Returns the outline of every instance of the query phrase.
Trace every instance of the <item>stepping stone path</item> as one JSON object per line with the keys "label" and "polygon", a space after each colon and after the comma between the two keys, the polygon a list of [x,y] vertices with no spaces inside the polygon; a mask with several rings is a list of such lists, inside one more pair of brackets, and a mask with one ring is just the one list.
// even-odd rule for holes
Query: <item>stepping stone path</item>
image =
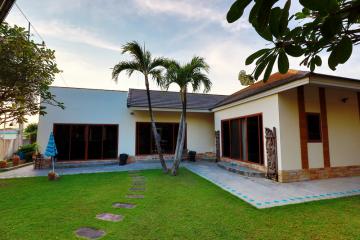
{"label": "stepping stone path", "polygon": [[95,228],[83,227],[84,228],[80,228],[75,232],[78,237],[80,237],[88,239],[96,239],[100,238],[106,234],[105,231],[96,229]]}
{"label": "stepping stone path", "polygon": [[133,180],[145,180],[145,177],[138,175],[140,176],[131,176]]}
{"label": "stepping stone path", "polygon": [[98,214],[96,217],[96,218],[101,220],[113,222],[117,222],[122,221],[124,217],[123,216],[109,213],[101,213],[103,214]]}
{"label": "stepping stone path", "polygon": [[145,188],[139,187],[133,187],[129,189],[131,190],[129,191],[145,191]]}
{"label": "stepping stone path", "polygon": [[145,182],[141,182],[138,181],[131,183],[135,186],[144,186],[145,184]]}
{"label": "stepping stone path", "polygon": [[[76,230],[75,234],[80,237],[87,239],[97,239],[102,237],[106,234],[105,231],[89,227],[83,227]],[[141,171],[139,170],[133,170],[128,172],[133,181],[132,184],[134,185],[130,189],[130,191],[145,191],[145,177],[140,175]],[[114,222],[118,222],[123,220],[125,216],[109,213],[97,214],[96,218],[100,220]],[[111,205],[115,208],[119,208],[132,209],[136,207],[136,204],[126,203],[122,203],[118,202]],[[133,194],[129,194],[125,197],[132,199],[140,199],[144,198],[144,195]]]}
{"label": "stepping stone path", "polygon": [[143,199],[144,197],[144,195],[129,194],[125,196],[128,198],[133,199]]}
{"label": "stepping stone path", "polygon": [[136,207],[136,206],[135,204],[127,203],[114,203],[112,206],[115,208],[120,208],[131,209]]}

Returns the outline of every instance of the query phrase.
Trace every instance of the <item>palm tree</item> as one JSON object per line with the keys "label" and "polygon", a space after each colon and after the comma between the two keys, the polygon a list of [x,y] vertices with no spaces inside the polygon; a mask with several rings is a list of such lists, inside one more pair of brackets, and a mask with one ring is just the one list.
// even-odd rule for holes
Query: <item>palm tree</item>
{"label": "palm tree", "polygon": [[125,71],[130,78],[134,71],[138,71],[144,75],[146,88],[148,105],[150,118],[151,122],[153,135],[155,143],[161,164],[164,172],[168,173],[168,169],[165,162],[160,144],[161,140],[157,130],[152,108],[149,86],[149,77],[156,81],[159,85],[163,79],[162,68],[167,66],[168,60],[164,58],[153,58],[150,52],[145,49],[145,44],[142,48],[139,43],[135,41],[130,42],[122,46],[122,54],[128,53],[131,55],[132,59],[128,61],[122,61],[115,65],[112,73],[112,77],[117,83],[118,77],[121,72]]}
{"label": "palm tree", "polygon": [[172,175],[177,175],[179,166],[182,158],[185,139],[186,136],[185,131],[186,127],[187,95],[187,89],[190,84],[194,93],[195,92],[199,91],[202,85],[204,88],[204,92],[209,92],[212,84],[210,80],[207,75],[209,71],[209,66],[202,57],[194,57],[189,63],[182,65],[175,61],[170,62],[167,67],[167,71],[165,75],[165,79],[161,82],[161,86],[165,89],[168,89],[170,85],[174,83],[178,85],[180,89],[180,97],[182,105],[182,112],[180,120],[177,141],[174,159],[174,163],[171,170]]}

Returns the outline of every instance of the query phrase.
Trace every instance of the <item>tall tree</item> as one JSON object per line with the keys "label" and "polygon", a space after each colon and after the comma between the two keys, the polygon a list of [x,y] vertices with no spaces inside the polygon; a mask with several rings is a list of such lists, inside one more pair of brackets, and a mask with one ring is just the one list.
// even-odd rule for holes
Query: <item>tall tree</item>
{"label": "tall tree", "polygon": [[21,123],[26,122],[26,116],[39,114],[42,115],[46,114],[46,108],[40,104],[43,103],[64,108],[63,104],[55,99],[55,96],[49,91],[49,87],[55,79],[55,75],[60,72],[55,61],[55,51],[49,49],[43,44],[37,44],[33,41],[28,39],[28,32],[23,28],[16,26],[12,27],[5,23],[0,24],[0,124],[17,123]]}
{"label": "tall tree", "polygon": [[24,134],[26,138],[27,137],[30,141],[30,144],[32,144],[36,142],[37,135],[38,125],[37,123],[32,123],[28,125],[27,126],[24,130]]}
{"label": "tall tree", "polygon": [[272,43],[273,47],[262,49],[249,56],[246,60],[246,65],[252,64],[256,59],[254,71],[248,75],[242,71],[239,76],[242,82],[249,83],[259,79],[260,75],[264,72],[263,79],[267,80],[271,74],[276,58],[278,61],[278,69],[280,73],[286,73],[289,68],[288,56],[303,58],[300,64],[308,67],[313,72],[317,66],[322,66],[322,53],[326,51],[330,53],[328,60],[328,65],[334,72],[339,64],[343,64],[351,57],[353,46],[360,43],[360,0],[298,0],[303,7],[301,12],[290,14],[290,10],[291,0],[286,0],[283,7],[279,6],[279,0],[236,0],[231,7],[227,14],[227,19],[229,23],[235,22],[242,17],[245,8],[253,3],[249,16],[249,21],[260,36],[266,40]]}
{"label": "tall tree", "polygon": [[157,130],[153,112],[152,108],[150,92],[149,81],[149,77],[156,81],[157,84],[160,84],[163,80],[163,76],[162,71],[165,66],[167,66],[168,60],[161,57],[157,58],[153,58],[150,52],[145,49],[145,45],[143,48],[137,41],[129,42],[122,46],[122,54],[128,53],[133,58],[128,61],[122,61],[115,65],[113,69],[112,76],[115,81],[118,81],[119,74],[125,70],[129,77],[136,71],[142,73],[145,79],[145,84],[147,95],[148,106],[152,129],[153,136],[163,171],[167,173],[168,171],[163,155],[162,149],[160,144],[161,138]]}
{"label": "tall tree", "polygon": [[187,97],[188,87],[190,84],[194,93],[200,90],[203,85],[204,92],[209,92],[212,84],[210,80],[207,75],[209,71],[209,66],[202,57],[194,57],[190,62],[183,65],[175,61],[170,62],[165,75],[165,78],[161,85],[163,88],[168,89],[171,84],[176,84],[180,89],[180,97],[182,105],[182,112],[180,120],[175,153],[173,166],[172,167],[171,172],[174,176],[178,174],[179,167],[183,154],[184,144],[186,135],[187,115]]}

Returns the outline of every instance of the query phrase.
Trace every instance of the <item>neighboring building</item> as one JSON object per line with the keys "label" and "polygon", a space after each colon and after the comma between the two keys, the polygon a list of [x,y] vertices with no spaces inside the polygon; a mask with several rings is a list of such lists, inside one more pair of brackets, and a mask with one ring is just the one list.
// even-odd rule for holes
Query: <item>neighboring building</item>
{"label": "neighboring building", "polygon": [[[281,182],[285,182],[334,177],[360,175],[360,81],[352,79],[292,70],[285,74],[273,74],[266,83],[259,82],[229,96],[201,94],[189,94],[187,134],[186,148],[202,154],[214,156],[217,149],[223,161],[228,161],[254,168],[264,172],[268,171],[265,130],[275,128],[277,133],[277,173]],[[129,92],[68,88],[52,87],[51,92],[67,106],[65,110],[48,106],[47,115],[40,117],[38,135],[38,141],[41,147],[45,148],[50,131],[54,131],[59,153],[59,160],[114,159],[120,153],[125,152],[139,160],[156,158],[149,121],[145,91],[130,89]],[[174,152],[176,135],[181,108],[178,93],[171,92],[151,91],[157,125],[162,136],[162,145],[169,157]],[[215,131],[219,132],[221,144],[215,143]],[[216,149],[216,144],[221,148]]]}
{"label": "neighboring building", "polygon": [[17,151],[20,145],[20,137],[19,130],[17,129],[12,129],[9,128],[5,129],[0,129],[0,160],[9,159],[13,154],[13,153]]}

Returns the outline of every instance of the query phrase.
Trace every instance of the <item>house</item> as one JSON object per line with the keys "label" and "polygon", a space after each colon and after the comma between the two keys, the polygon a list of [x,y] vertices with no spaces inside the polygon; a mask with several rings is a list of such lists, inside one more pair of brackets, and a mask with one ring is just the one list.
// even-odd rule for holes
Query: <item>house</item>
{"label": "house", "polygon": [[[123,91],[55,87],[51,87],[51,91],[59,101],[64,102],[65,110],[48,106],[46,115],[40,117],[38,128],[38,142],[43,151],[46,147],[49,134],[53,130],[59,154],[58,161],[108,160],[116,159],[120,153],[127,153],[136,160],[147,160],[157,158],[155,145],[151,136],[151,128],[147,105],[146,90],[131,89],[127,92]],[[213,114],[210,108],[225,97],[221,95],[198,94],[188,93],[187,135],[186,148],[202,153],[214,153],[214,125]],[[151,99],[158,130],[161,135],[161,144],[167,159],[175,152],[177,133],[181,110],[181,104],[179,100],[179,93],[175,92],[151,91]]]}
{"label": "house", "polygon": [[[207,156],[219,154],[224,161],[246,166],[264,172],[274,171],[279,182],[287,182],[335,177],[360,175],[360,81],[346,78],[294,70],[290,70],[287,74],[273,74],[267,82],[258,82],[229,96],[189,93],[188,115],[186,148]],[[114,159],[119,153],[126,152],[137,160],[143,160],[156,158],[147,109],[146,94],[144,90],[129,89],[129,92],[53,87],[50,91],[66,104],[65,110],[48,106],[48,114],[39,118],[38,141],[44,150],[50,131],[54,131],[61,161],[97,159]],[[162,145],[168,158],[173,153],[181,107],[178,94],[173,92],[151,91],[155,116],[162,139]]]}

